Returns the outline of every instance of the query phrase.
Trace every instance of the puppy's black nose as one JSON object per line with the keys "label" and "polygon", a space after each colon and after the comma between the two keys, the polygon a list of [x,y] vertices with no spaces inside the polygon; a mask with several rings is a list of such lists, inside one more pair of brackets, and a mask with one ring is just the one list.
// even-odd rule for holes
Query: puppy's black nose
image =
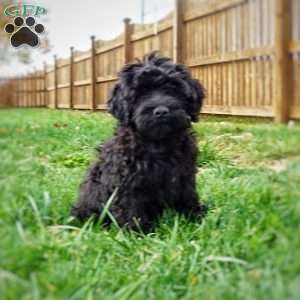
{"label": "puppy's black nose", "polygon": [[159,117],[161,117],[167,115],[169,113],[169,109],[165,106],[160,106],[156,107],[153,111],[154,116]]}

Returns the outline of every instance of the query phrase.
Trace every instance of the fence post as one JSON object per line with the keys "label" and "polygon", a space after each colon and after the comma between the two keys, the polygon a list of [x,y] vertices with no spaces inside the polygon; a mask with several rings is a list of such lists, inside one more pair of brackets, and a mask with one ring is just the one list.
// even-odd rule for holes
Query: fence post
{"label": "fence post", "polygon": [[29,106],[28,102],[29,104],[28,95],[28,79],[29,73],[26,73],[24,76],[24,107],[28,107]]}
{"label": "fence post", "polygon": [[15,106],[17,107],[21,106],[19,105],[20,99],[19,99],[20,97],[20,91],[19,93],[20,87],[20,76],[18,76],[17,79],[16,86],[14,87],[15,101],[16,101]]}
{"label": "fence post", "polygon": [[24,107],[28,107],[29,105],[29,100],[28,91],[29,87],[28,86],[28,81],[29,73],[28,71],[25,75],[24,73]]}
{"label": "fence post", "polygon": [[130,24],[131,20],[130,18],[126,18],[122,21],[124,21],[124,62],[125,64],[131,61],[132,59],[132,54],[131,39],[132,25]]}
{"label": "fence post", "polygon": [[25,107],[29,107],[31,106],[31,102],[30,91],[29,93],[30,89],[30,78],[31,74],[29,73],[27,73],[25,78],[26,90],[26,100]]}
{"label": "fence post", "polygon": [[43,82],[43,106],[48,106],[47,93],[47,67],[46,62],[43,63],[44,67]]}
{"label": "fence post", "polygon": [[30,87],[29,86],[29,79],[30,73],[28,72],[24,75],[25,89],[25,96],[24,107],[29,107],[30,105],[30,101],[29,92],[28,92]]}
{"label": "fence post", "polygon": [[96,52],[95,35],[91,36],[91,82],[92,94],[91,92],[92,98],[92,110],[95,111],[96,111],[97,107],[96,96],[96,82],[97,78],[96,69]]}
{"label": "fence post", "polygon": [[74,61],[74,48],[72,45],[70,48],[70,109],[73,110],[74,108],[74,98],[73,100],[74,94]]}
{"label": "fence post", "polygon": [[183,15],[184,11],[184,5],[183,0],[174,0],[174,5],[173,26],[173,61],[176,63],[183,63],[184,58],[183,55],[183,37],[184,17]]}
{"label": "fence post", "polygon": [[22,75],[20,75],[19,80],[18,88],[19,92],[18,99],[18,107],[21,107],[22,99],[22,95],[23,95],[22,91],[20,94],[20,90],[21,92],[23,87],[22,84]]}
{"label": "fence post", "polygon": [[29,89],[30,103],[30,107],[34,107],[34,101],[35,103],[34,94],[34,78],[33,80],[34,74],[33,76],[34,72],[35,71],[31,71],[29,79]]}
{"label": "fence post", "polygon": [[36,93],[37,91],[37,104],[39,108],[41,105],[41,85],[42,73],[39,69],[37,72],[38,76],[37,85],[36,83],[37,88]]}
{"label": "fence post", "polygon": [[23,107],[24,95],[24,76],[22,73],[21,78],[20,89],[22,92],[21,91],[21,96],[18,98],[20,99],[19,102],[19,106],[22,107]]}
{"label": "fence post", "polygon": [[275,123],[286,123],[289,118],[289,110],[290,100],[292,97],[292,88],[290,80],[291,71],[291,61],[289,55],[289,47],[291,39],[291,0],[276,0],[276,23],[275,30],[276,28],[275,45],[275,58],[274,62],[275,70],[275,101],[274,105],[275,117]]}
{"label": "fence post", "polygon": [[38,72],[36,68],[34,68],[33,82],[34,92],[34,98],[33,96],[34,102],[34,107],[37,107],[38,105],[38,80],[40,80],[36,78],[38,78]]}
{"label": "fence post", "polygon": [[27,100],[27,87],[26,76],[27,75],[23,74],[22,79],[22,107],[26,107],[27,105],[26,106]]}
{"label": "fence post", "polygon": [[57,85],[57,57],[58,56],[54,55],[54,109],[57,109],[58,107],[58,100],[57,93],[58,95],[57,90],[58,92]]}
{"label": "fence post", "polygon": [[30,97],[30,101],[31,105],[29,106],[34,107],[35,105],[35,94],[34,90],[35,91],[34,81],[33,77],[34,79],[34,68],[31,72],[30,77],[29,85],[30,93],[29,91]]}
{"label": "fence post", "polygon": [[23,92],[22,93],[23,85],[22,87],[23,81],[22,75],[20,75],[19,78],[18,84],[15,89],[18,91],[18,107],[20,107],[22,102],[22,98]]}
{"label": "fence post", "polygon": [[[19,75],[18,80],[17,90],[20,91],[21,83],[21,75]],[[20,92],[18,93],[17,102],[17,106],[20,107]]]}
{"label": "fence post", "polygon": [[31,91],[32,89],[31,96],[31,101],[32,105],[30,106],[35,107],[36,103],[35,102],[36,98],[35,100],[35,78],[34,80],[35,76],[35,69],[33,69],[31,76],[30,85]]}
{"label": "fence post", "polygon": [[34,72],[33,74],[34,71],[31,71],[29,81],[29,89],[30,103],[30,107],[34,107],[34,82],[33,78],[34,74],[33,76]]}

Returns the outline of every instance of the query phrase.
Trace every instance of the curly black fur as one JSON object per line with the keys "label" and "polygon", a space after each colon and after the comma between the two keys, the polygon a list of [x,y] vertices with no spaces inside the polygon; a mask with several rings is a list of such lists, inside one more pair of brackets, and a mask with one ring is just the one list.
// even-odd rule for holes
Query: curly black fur
{"label": "curly black fur", "polygon": [[156,53],[151,53],[142,60],[132,64],[125,65],[119,74],[119,82],[115,85],[108,103],[109,110],[118,120],[118,126],[114,137],[105,143],[99,151],[99,158],[91,167],[84,182],[82,183],[78,200],[71,212],[74,217],[84,220],[92,215],[99,216],[107,201],[117,188],[117,193],[109,209],[115,219],[121,227],[133,229],[140,229],[146,232],[152,229],[154,223],[166,207],[170,207],[187,216],[201,216],[204,211],[199,201],[195,186],[197,148],[190,126],[192,121],[197,122],[204,97],[204,89],[197,80],[191,78],[189,71],[182,65],[172,63],[168,58],[162,57]]}

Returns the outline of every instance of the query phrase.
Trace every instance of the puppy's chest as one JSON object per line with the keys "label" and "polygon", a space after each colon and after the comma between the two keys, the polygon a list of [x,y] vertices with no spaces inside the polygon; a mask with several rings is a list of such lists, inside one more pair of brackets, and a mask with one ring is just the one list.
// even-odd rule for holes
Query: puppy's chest
{"label": "puppy's chest", "polygon": [[184,166],[183,162],[180,158],[176,157],[157,157],[149,156],[142,162],[141,175],[143,179],[144,183],[150,187],[157,188],[164,188],[171,189],[179,185],[180,185],[180,180],[184,174]]}

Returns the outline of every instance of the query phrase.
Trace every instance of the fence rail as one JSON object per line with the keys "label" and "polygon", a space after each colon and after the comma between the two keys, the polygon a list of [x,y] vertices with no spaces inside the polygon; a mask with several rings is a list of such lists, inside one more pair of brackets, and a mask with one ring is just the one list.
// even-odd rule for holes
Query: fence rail
{"label": "fence rail", "polygon": [[[186,64],[190,69],[194,77],[200,80],[206,88],[208,96],[203,111],[204,113],[272,117],[278,122],[285,122],[292,118],[300,118],[300,0],[175,0],[174,11],[156,23],[148,24],[132,24],[129,19],[124,19],[124,32],[111,41],[96,40],[91,36],[91,49],[84,52],[75,51],[73,47],[70,48],[70,57],[66,59],[55,59],[53,66],[45,66],[44,70],[0,84],[0,94],[11,92],[11,96],[0,98],[1,105],[20,106],[46,106],[57,109],[105,109],[110,90],[117,80],[117,72],[124,64],[153,50],[158,50],[175,61]],[[8,89],[7,85],[13,88]]]}

